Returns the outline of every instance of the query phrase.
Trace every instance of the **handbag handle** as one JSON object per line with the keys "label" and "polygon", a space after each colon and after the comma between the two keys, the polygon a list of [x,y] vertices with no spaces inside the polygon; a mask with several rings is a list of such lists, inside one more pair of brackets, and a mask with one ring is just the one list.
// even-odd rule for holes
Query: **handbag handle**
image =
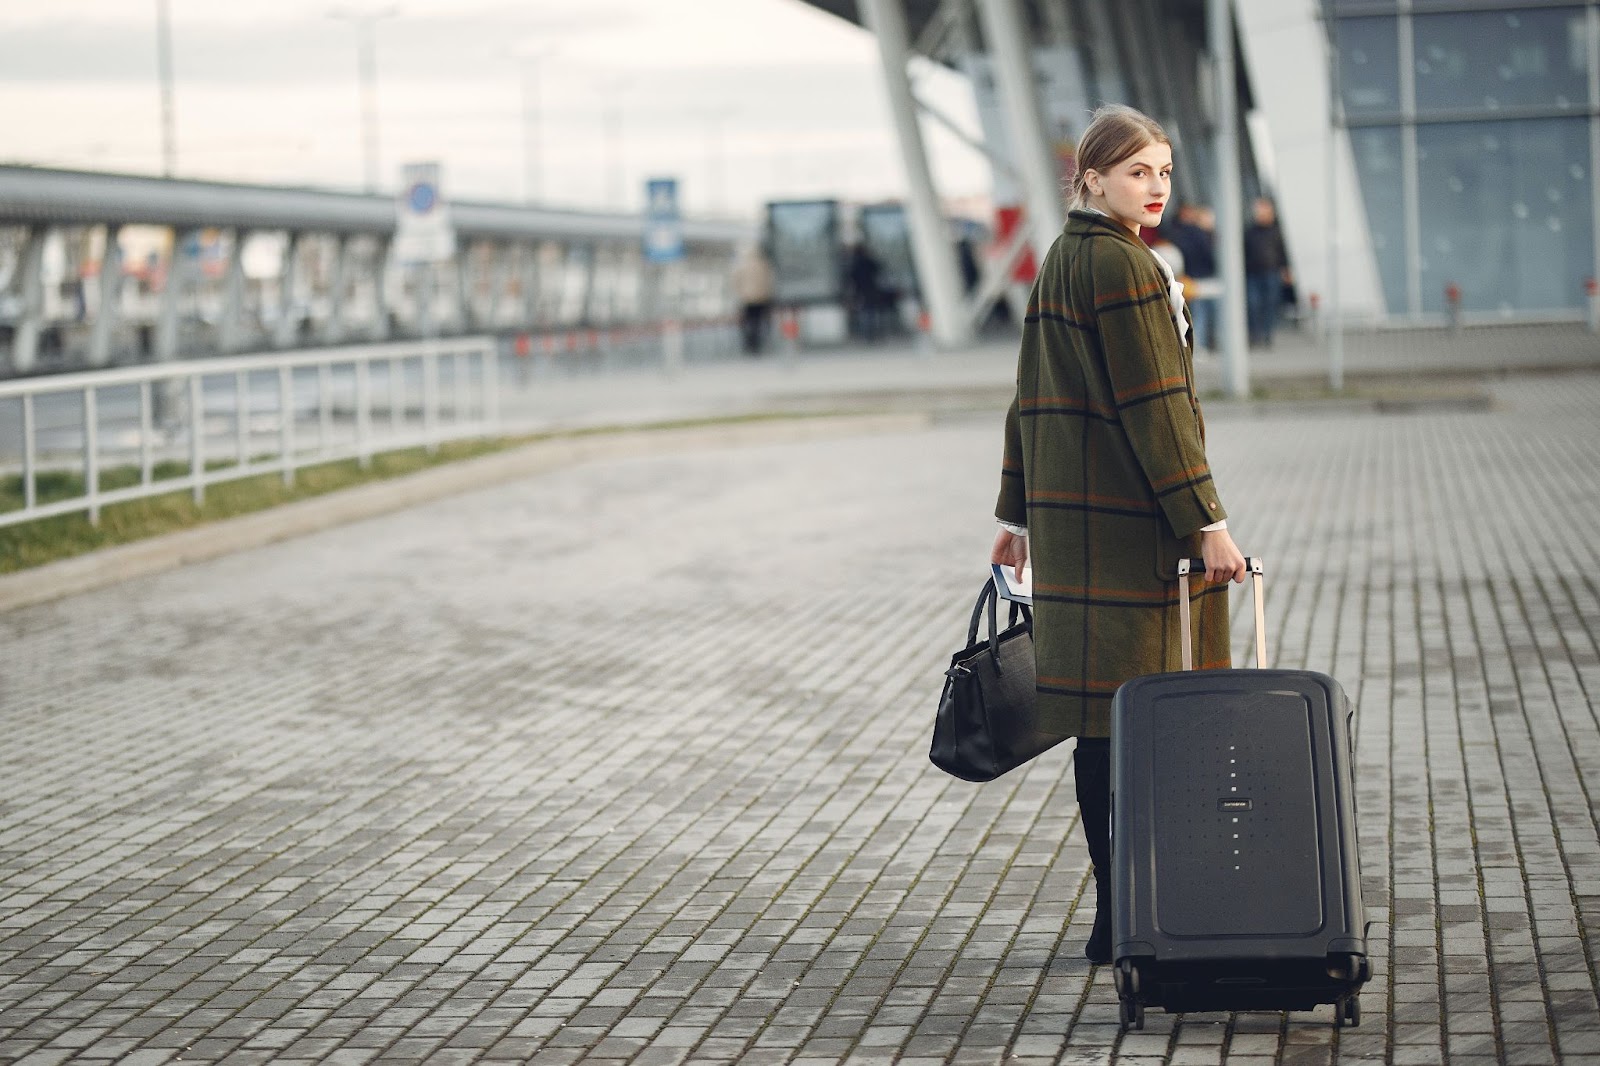
{"label": "handbag handle", "polygon": [[[995,579],[990,576],[980,593],[969,623],[967,642],[969,647],[977,643],[979,630],[986,606],[988,617],[988,648],[996,674],[1001,672],[999,652],[999,634],[997,616],[998,594]],[[1009,625],[1016,625],[1019,616],[1032,626],[1032,612],[1028,606],[1012,601]]]}

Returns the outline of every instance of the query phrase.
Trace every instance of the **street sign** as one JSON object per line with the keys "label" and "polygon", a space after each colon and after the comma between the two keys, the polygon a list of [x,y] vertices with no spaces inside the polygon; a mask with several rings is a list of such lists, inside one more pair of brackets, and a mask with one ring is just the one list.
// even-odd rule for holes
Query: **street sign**
{"label": "street sign", "polygon": [[400,262],[409,264],[432,263],[450,260],[455,252],[455,237],[447,206],[440,190],[440,166],[436,163],[416,163],[403,166],[401,186],[397,207],[397,225],[395,237],[395,255]]}
{"label": "street sign", "polygon": [[677,178],[652,178],[646,182],[646,206],[643,242],[645,256],[648,261],[658,263],[676,262],[684,257],[681,214],[679,207]]}

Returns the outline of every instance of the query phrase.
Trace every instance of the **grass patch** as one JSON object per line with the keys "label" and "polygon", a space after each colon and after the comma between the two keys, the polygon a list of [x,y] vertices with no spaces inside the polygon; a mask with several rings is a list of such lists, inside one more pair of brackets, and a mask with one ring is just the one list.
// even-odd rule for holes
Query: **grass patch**
{"label": "grass patch", "polygon": [[[780,413],[682,419],[634,427],[596,426],[558,432],[442,443],[432,455],[421,447],[375,454],[366,470],[353,458],[297,468],[293,486],[286,486],[278,471],[207,486],[204,505],[196,506],[189,487],[176,485],[168,493],[102,507],[99,525],[91,525],[86,512],[45,518],[0,528],[0,574],[11,573],[104,548],[132,542],[280,505],[544,440],[593,436],[628,430],[656,431],[828,416],[834,411],[797,415]],[[81,473],[53,471],[35,476],[37,499],[42,504],[83,497],[84,483]],[[108,467],[100,472],[101,489],[110,490],[138,484],[142,473],[136,465]],[[24,498],[21,476],[0,477],[0,513],[22,509]],[[187,462],[167,461],[154,466],[155,481],[187,476]],[[233,465],[229,460],[207,464],[213,469]]]}

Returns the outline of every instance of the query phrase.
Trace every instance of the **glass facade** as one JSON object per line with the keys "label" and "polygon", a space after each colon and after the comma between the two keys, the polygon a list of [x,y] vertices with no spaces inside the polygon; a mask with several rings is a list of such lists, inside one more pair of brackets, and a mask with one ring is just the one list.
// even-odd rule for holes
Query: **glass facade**
{"label": "glass facade", "polygon": [[1407,306],[1407,262],[1405,240],[1406,227],[1403,201],[1399,193],[1403,183],[1402,140],[1399,126],[1355,128],[1350,131],[1351,145],[1377,264],[1387,306],[1391,312]]}
{"label": "glass facade", "polygon": [[1583,8],[1419,15],[1413,18],[1416,109],[1419,116],[1466,111],[1496,112],[1506,109],[1536,107],[1575,111],[1588,105],[1588,68],[1587,15]]}
{"label": "glass facade", "polygon": [[1581,310],[1585,305],[1585,281],[1596,271],[1594,144],[1600,113],[1593,58],[1600,47],[1600,6],[1595,3],[1476,3],[1459,0],[1416,0],[1403,4],[1357,0],[1330,0],[1325,4],[1336,50],[1338,87],[1383,295],[1391,316],[1444,312],[1448,287],[1459,289],[1462,310],[1507,315]]}

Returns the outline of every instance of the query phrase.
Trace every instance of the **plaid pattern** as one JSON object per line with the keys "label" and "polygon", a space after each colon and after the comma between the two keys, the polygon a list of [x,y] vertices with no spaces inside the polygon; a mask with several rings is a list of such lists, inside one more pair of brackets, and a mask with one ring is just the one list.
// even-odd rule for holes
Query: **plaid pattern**
{"label": "plaid pattern", "polygon": [[[1199,555],[1199,529],[1225,517],[1205,456],[1203,423],[1194,389],[1192,359],[1173,321],[1166,282],[1150,251],[1125,228],[1102,215],[1075,211],[1043,262],[1030,302],[1020,349],[1017,398],[1007,413],[1004,462],[996,514],[1002,521],[1027,525],[1034,573],[1034,615],[1040,713],[1051,730],[1075,736],[1107,737],[1111,697],[1122,682],[1138,675],[1180,668],[1176,560]],[[1227,586],[1191,582],[1196,660],[1201,669],[1228,667]]]}

